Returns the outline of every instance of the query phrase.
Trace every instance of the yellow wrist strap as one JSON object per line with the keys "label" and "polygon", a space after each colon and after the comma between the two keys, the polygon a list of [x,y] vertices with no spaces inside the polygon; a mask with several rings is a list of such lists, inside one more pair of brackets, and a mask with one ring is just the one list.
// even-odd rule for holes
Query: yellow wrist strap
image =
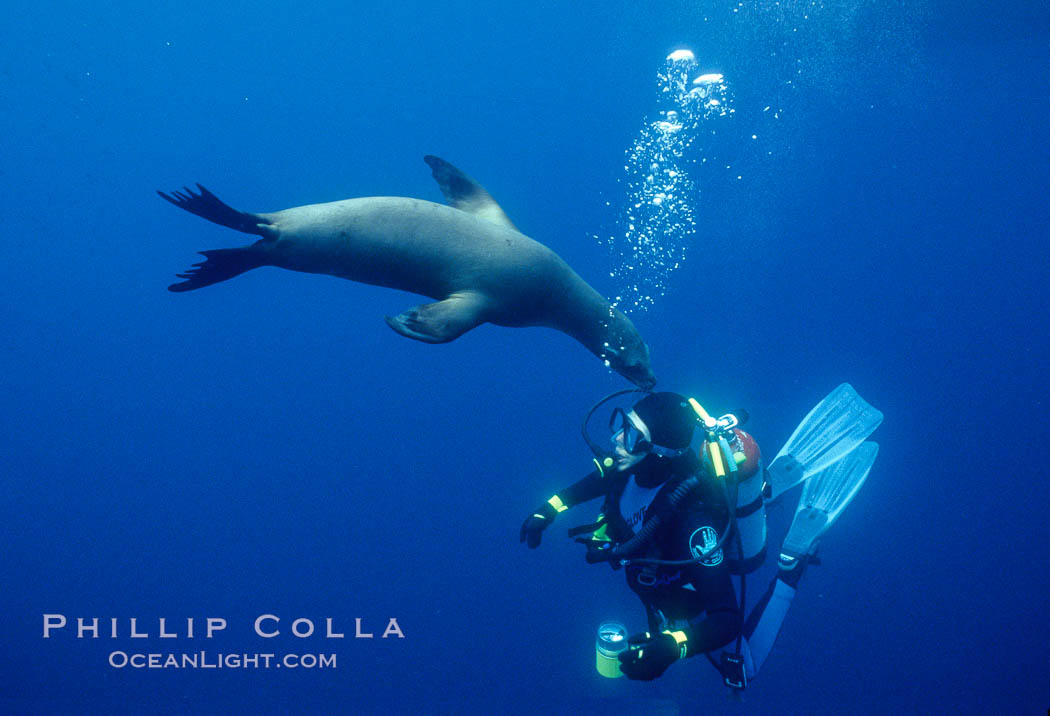
{"label": "yellow wrist strap", "polygon": [[675,641],[679,648],[679,658],[685,658],[687,654],[687,635],[682,631],[675,631],[673,632],[665,630],[663,633],[670,635]]}

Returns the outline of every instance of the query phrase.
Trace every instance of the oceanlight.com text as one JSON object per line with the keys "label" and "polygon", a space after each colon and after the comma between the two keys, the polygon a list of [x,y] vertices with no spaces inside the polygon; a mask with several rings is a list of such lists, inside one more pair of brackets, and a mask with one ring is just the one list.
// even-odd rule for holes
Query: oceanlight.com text
{"label": "oceanlight.com text", "polygon": [[266,669],[277,668],[302,669],[337,669],[337,654],[288,654],[278,655],[271,653],[227,653],[202,651],[177,653],[173,652],[159,653],[126,652],[117,650],[109,653],[108,662],[111,667],[121,669]]}

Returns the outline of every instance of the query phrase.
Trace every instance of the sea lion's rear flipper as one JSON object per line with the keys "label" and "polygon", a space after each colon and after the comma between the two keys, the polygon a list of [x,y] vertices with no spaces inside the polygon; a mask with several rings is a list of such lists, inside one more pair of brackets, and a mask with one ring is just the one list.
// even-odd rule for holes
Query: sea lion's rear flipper
{"label": "sea lion's rear flipper", "polygon": [[434,178],[450,206],[461,210],[491,222],[518,231],[516,227],[488,192],[476,181],[443,159],[432,155],[426,155],[423,160],[430,166]]}
{"label": "sea lion's rear flipper", "polygon": [[195,264],[184,273],[176,275],[185,280],[168,286],[170,292],[183,292],[193,290],[226,280],[252,269],[268,264],[265,254],[256,247],[261,241],[251,246],[204,251],[198,252],[205,257],[205,261]]}
{"label": "sea lion's rear flipper", "polygon": [[199,194],[187,187],[180,191],[173,191],[170,195],[157,191],[158,195],[174,205],[200,217],[222,226],[243,232],[263,236],[269,235],[262,227],[273,223],[264,216],[236,210],[224,203],[208,190],[198,183]]}
{"label": "sea lion's rear flipper", "polygon": [[386,321],[395,331],[406,337],[428,343],[443,343],[451,341],[485,321],[484,314],[487,303],[483,297],[474,293],[457,293],[442,301],[416,306],[403,312],[395,317],[386,316]]}

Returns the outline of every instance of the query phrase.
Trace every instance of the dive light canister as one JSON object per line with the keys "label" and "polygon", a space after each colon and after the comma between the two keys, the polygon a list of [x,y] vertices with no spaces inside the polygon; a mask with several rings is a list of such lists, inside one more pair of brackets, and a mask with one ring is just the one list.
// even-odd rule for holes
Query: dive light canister
{"label": "dive light canister", "polygon": [[596,666],[598,673],[607,678],[617,678],[624,675],[620,669],[618,655],[627,648],[627,634],[626,627],[621,623],[608,621],[601,624],[598,629],[596,643]]}

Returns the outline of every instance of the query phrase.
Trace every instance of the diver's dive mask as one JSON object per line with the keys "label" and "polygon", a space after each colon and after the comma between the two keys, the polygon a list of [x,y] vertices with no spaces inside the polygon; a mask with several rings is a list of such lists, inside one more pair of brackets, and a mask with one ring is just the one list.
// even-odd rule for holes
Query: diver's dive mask
{"label": "diver's dive mask", "polygon": [[625,450],[632,455],[656,454],[661,457],[672,458],[684,454],[689,448],[674,449],[658,445],[646,438],[644,433],[640,426],[641,421],[632,411],[628,412],[617,406],[610,417],[609,426],[612,434],[611,439],[614,444],[622,444]]}
{"label": "diver's dive mask", "polygon": [[619,442],[628,453],[638,455],[650,452],[653,443],[646,439],[643,432],[638,425],[623,408],[617,407],[610,416],[609,427],[611,434],[611,440],[615,446]]}
{"label": "diver's dive mask", "polygon": [[633,413],[626,413],[623,407],[616,407],[609,419],[609,428],[612,432],[611,441],[615,444],[623,441],[624,448],[632,455],[646,455],[651,454],[664,458],[676,458],[681,455],[685,455],[689,448],[688,446],[679,448],[665,447],[647,439],[639,424],[643,420],[635,416],[632,420]]}

